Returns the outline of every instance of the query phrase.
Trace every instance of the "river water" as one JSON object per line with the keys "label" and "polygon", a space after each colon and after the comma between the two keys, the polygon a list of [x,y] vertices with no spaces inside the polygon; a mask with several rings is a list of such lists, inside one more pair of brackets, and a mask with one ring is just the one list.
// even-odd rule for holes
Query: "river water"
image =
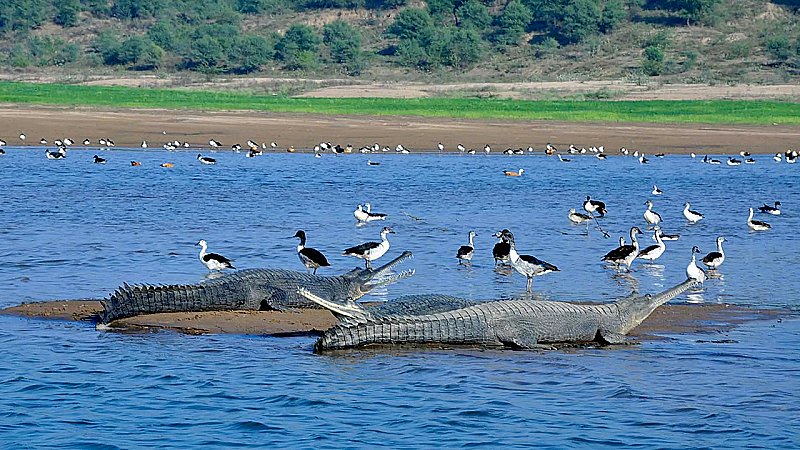
{"label": "river water", "polygon": [[[798,308],[800,178],[795,167],[761,155],[756,165],[710,166],[685,156],[656,157],[646,166],[631,158],[574,157],[570,164],[542,156],[368,155],[381,166],[367,166],[367,156],[266,155],[256,158],[220,151],[217,166],[200,165],[194,152],[72,150],[64,161],[46,160],[41,151],[10,148],[0,159],[3,200],[0,205],[0,307],[36,300],[104,297],[123,282],[188,283],[200,281],[207,272],[197,259],[197,240],[207,239],[210,249],[234,259],[237,267],[302,268],[295,252],[295,230],[305,229],[311,246],[325,253],[333,266],[320,273],[341,273],[361,262],[340,255],[343,248],[377,238],[381,225],[394,227],[388,258],[410,249],[416,257],[403,267],[416,269],[416,276],[369,295],[366,300],[384,300],[411,293],[438,292],[478,299],[508,297],[525,293],[525,278],[493,270],[491,233],[506,227],[515,232],[518,249],[557,265],[562,271],[535,279],[534,291],[555,300],[610,301],[636,290],[651,293],[682,281],[693,244],[712,252],[716,236],[725,235],[726,263],[704,287],[672,302],[726,303],[765,308]],[[87,448],[286,447],[323,448],[392,446],[398,448],[461,447],[643,447],[648,448],[799,447],[800,320],[750,322],[722,335],[675,335],[619,350],[595,349],[544,353],[463,349],[444,351],[358,351],[332,356],[311,354],[314,337],[191,336],[174,333],[102,333],[89,324],[0,316],[0,444],[8,448],[35,447]],[[653,266],[636,262],[632,274],[616,275],[599,261],[633,225],[644,227],[645,200],[652,198],[668,232],[682,235]],[[579,209],[586,194],[606,202],[610,214],[599,222],[610,238],[596,228],[571,225],[566,216],[570,206]],[[770,232],[750,232],[746,225],[748,207],[781,200],[785,214],[757,217],[774,225]],[[367,200],[389,220],[357,227],[351,211]],[[472,266],[459,266],[454,256],[470,229],[478,233]],[[681,213],[685,200],[707,217],[695,225],[687,224]],[[504,177],[502,170],[526,169],[523,177]],[[91,163],[94,152],[108,159],[106,166]],[[656,197],[650,193],[655,182],[665,193]],[[641,241],[653,244],[648,231]]]}

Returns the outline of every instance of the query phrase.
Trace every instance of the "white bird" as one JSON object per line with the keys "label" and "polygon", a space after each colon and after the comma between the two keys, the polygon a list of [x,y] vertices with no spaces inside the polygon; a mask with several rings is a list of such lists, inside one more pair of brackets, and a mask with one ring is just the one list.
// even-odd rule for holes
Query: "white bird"
{"label": "white bird", "polygon": [[440,152],[444,151],[445,147],[444,147],[443,143],[439,142],[437,145],[437,147]]}
{"label": "white bird", "polygon": [[211,165],[216,164],[216,159],[209,157],[205,157],[201,155],[203,154],[198,154],[197,157],[198,161],[202,163],[203,164]]}
{"label": "white bird", "polygon": [[42,145],[47,145],[48,142],[46,138],[45,139],[44,137],[40,139],[39,143]]}
{"label": "white bird", "polygon": [[368,213],[364,210],[361,204],[359,204],[356,209],[353,213],[354,217],[360,222],[367,222],[369,217]]}
{"label": "white bird", "polygon": [[24,133],[20,133],[19,135],[19,139],[24,142],[25,141],[27,137]]}
{"label": "white bird", "polygon": [[461,152],[464,152],[466,149],[464,145],[460,143],[457,145],[457,149]]}
{"label": "white bird", "polygon": [[91,144],[91,141],[87,138],[86,140],[85,138],[83,142],[82,142],[84,146],[87,146]]}
{"label": "white bird", "polygon": [[690,210],[690,202],[685,202],[685,207],[683,212],[684,217],[691,223],[695,223],[703,219],[704,215],[694,210]]}
{"label": "white bird", "polygon": [[709,253],[700,261],[710,269],[716,269],[724,262],[725,258],[725,254],[722,247],[722,243],[727,241],[723,236],[719,236],[716,241],[717,246],[717,250]]}
{"label": "white bird", "polygon": [[520,168],[518,171],[514,171],[508,170],[503,171],[503,174],[507,176],[516,177],[522,176],[524,169]]}
{"label": "white bird", "polygon": [[148,148],[148,145],[146,141],[147,140],[143,140],[141,144],[141,148]]}
{"label": "white bird", "polygon": [[390,245],[386,235],[395,233],[390,227],[384,227],[380,232],[381,242],[367,242],[347,249],[343,252],[343,256],[351,256],[364,259],[367,269],[371,269],[371,262],[383,256],[388,250]]}
{"label": "white bird", "polygon": [[777,153],[773,156],[773,160],[776,162],[781,162],[782,160],[782,155],[781,153]]}
{"label": "white bird", "polygon": [[518,272],[527,277],[527,284],[526,288],[527,292],[531,292],[533,277],[539,276],[560,270],[557,267],[549,263],[539,259],[531,255],[522,254],[518,254],[515,247],[515,241],[513,235],[509,233],[510,240],[509,242],[510,246],[509,259],[513,268]]}
{"label": "white bird", "polygon": [[45,153],[47,159],[54,160],[64,159],[66,156],[66,149],[63,147],[59,147],[57,151],[53,152],[46,150]]}
{"label": "white bird", "polygon": [[563,158],[560,153],[556,155],[557,156],[560,162],[571,162],[571,159],[567,158]]}
{"label": "white bird", "polygon": [[648,209],[644,212],[643,216],[647,222],[651,225],[655,225],[659,224],[662,220],[661,216],[656,212],[652,210],[653,204],[649,199],[645,203]]}
{"label": "white bird", "polygon": [[491,152],[491,148],[487,143],[484,148],[485,153],[487,153],[487,154]]}
{"label": "white bird", "polygon": [[658,230],[654,231],[654,239],[656,240],[657,244],[649,246],[642,250],[638,252],[637,258],[643,259],[647,260],[651,262],[657,259],[662,256],[666,249],[666,246],[663,241]]}
{"label": "white bird", "polygon": [[216,149],[222,145],[221,142],[217,141],[213,139],[210,139],[208,142],[209,146]]}
{"label": "white bird", "polygon": [[207,267],[209,271],[217,270],[220,271],[227,268],[234,269],[236,268],[232,265],[232,260],[216,253],[207,253],[207,242],[204,240],[200,240],[196,245],[201,247],[199,258],[203,264]]}
{"label": "white bird", "polygon": [[692,249],[692,255],[691,260],[686,270],[687,277],[696,281],[702,283],[706,280],[706,276],[705,272],[701,268],[697,266],[696,261],[695,255],[700,253],[699,247],[695,246]]}
{"label": "white bird", "polygon": [[474,254],[474,245],[473,240],[476,235],[475,231],[469,231],[468,236],[468,244],[459,247],[456,256],[460,264],[464,262],[470,262]]}
{"label": "white bird", "polygon": [[765,231],[770,229],[771,225],[765,222],[752,219],[754,214],[753,208],[749,208],[749,215],[747,223],[749,228],[754,231]]}
{"label": "white bird", "polygon": [[730,166],[736,166],[741,165],[742,161],[734,158],[733,157],[729,157],[727,162],[726,164]]}
{"label": "white bird", "polygon": [[663,193],[663,191],[657,187],[654,183],[652,193],[654,195],[662,195]]}

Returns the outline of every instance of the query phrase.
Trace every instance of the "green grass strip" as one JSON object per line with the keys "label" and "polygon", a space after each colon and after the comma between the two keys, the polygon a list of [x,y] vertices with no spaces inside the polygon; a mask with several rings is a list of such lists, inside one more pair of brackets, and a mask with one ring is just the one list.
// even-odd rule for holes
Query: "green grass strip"
{"label": "green grass strip", "polygon": [[757,101],[725,100],[691,101],[512,100],[494,99],[448,98],[395,99],[387,98],[297,98],[251,94],[233,91],[224,92],[169,89],[159,89],[8,82],[0,82],[0,103],[127,108],[153,108],[220,111],[235,110],[353,115],[404,116],[481,119],[587,121],[670,123],[748,124],[757,125],[800,125],[800,104],[781,101]]}

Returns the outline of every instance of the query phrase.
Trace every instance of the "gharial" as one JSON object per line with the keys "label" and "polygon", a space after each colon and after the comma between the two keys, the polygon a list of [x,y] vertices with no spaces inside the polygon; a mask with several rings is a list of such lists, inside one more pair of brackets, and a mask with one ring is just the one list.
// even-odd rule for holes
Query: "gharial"
{"label": "gharial", "polygon": [[131,286],[125,283],[107,299],[101,301],[104,311],[100,315],[98,329],[115,320],[144,314],[195,311],[256,310],[285,310],[297,308],[320,308],[315,303],[298,294],[296,289],[303,287],[313,289],[328,298],[357,300],[377,287],[388,285],[413,275],[413,270],[391,273],[393,268],[413,255],[407,251],[388,263],[375,269],[356,269],[338,276],[319,276],[302,272],[278,269],[249,269],[241,270],[199,284],[153,286],[149,285]]}
{"label": "gharial", "polygon": [[455,309],[427,314],[377,316],[349,299],[344,302],[327,299],[307,288],[299,288],[298,293],[332,311],[341,322],[324,332],[314,346],[314,352],[379,345],[423,345],[427,344],[462,345],[484,347],[504,347],[520,349],[553,348],[548,344],[565,343],[583,343],[618,344],[627,342],[626,335],[643,321],[659,306],[681,294],[696,284],[697,280],[689,278],[677,286],[655,295],[631,296],[612,303],[598,304],[579,304],[551,301],[509,300],[490,301]]}

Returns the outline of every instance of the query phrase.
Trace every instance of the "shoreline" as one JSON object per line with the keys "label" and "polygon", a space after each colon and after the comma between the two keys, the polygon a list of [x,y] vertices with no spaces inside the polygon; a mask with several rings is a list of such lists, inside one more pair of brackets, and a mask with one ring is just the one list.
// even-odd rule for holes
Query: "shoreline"
{"label": "shoreline", "polygon": [[[336,319],[329,311],[320,309],[304,309],[295,311],[222,311],[163,313],[130,317],[113,322],[112,330],[121,331],[169,330],[189,334],[230,334],[276,336],[316,335],[336,324]],[[726,304],[667,304],[660,307],[628,335],[641,340],[665,339],[664,335],[674,334],[689,335],[712,335],[724,333],[744,323],[762,320],[780,321],[785,317],[796,316],[794,312],[783,309],[756,309]],[[93,320],[102,309],[99,300],[84,299],[80,300],[61,300],[27,303],[0,309],[0,315],[28,318],[79,322]]]}
{"label": "shoreline", "polygon": [[547,143],[551,143],[564,153],[571,144],[579,148],[604,145],[607,155],[616,155],[621,147],[648,153],[734,155],[743,150],[756,154],[775,154],[800,145],[800,127],[784,125],[760,126],[750,125],[676,124],[449,119],[401,116],[389,117],[233,111],[229,112],[213,112],[174,110],[81,108],[0,104],[0,137],[12,146],[23,143],[16,137],[23,132],[29,137],[26,143],[37,143],[42,136],[50,141],[56,138],[71,137],[78,144],[87,137],[95,145],[100,137],[113,139],[118,147],[140,148],[143,140],[153,149],[160,149],[163,143],[175,140],[192,143],[192,147],[208,151],[207,140],[216,138],[228,152],[232,144],[239,143],[246,149],[247,139],[268,143],[277,142],[277,151],[284,153],[289,146],[307,150],[324,141],[342,145],[353,144],[355,154],[360,147],[377,143],[394,149],[398,143],[412,151],[437,153],[436,144],[442,142],[451,154],[459,143],[480,153],[488,143],[495,155],[508,148],[526,148],[531,145],[537,154],[542,154]]}

